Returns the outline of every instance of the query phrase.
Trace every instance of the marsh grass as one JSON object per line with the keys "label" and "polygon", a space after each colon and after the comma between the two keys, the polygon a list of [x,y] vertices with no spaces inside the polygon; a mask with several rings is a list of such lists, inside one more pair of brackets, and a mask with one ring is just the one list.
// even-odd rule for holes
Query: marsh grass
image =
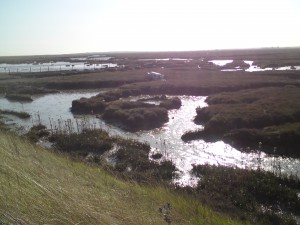
{"label": "marsh grass", "polygon": [[30,95],[24,94],[6,94],[5,97],[6,98],[11,101],[29,102],[33,101],[33,100]]}
{"label": "marsh grass", "polygon": [[[115,174],[123,178],[145,183],[152,182],[157,182],[170,181],[175,175],[176,168],[172,162],[167,159],[165,159],[159,162],[152,161],[149,159],[150,145],[147,143],[142,143],[133,139],[125,139],[119,136],[110,136],[107,130],[98,129],[94,126],[83,121],[74,123],[70,120],[64,121],[59,120],[56,124],[53,120],[50,120],[52,129],[48,129],[43,125],[39,123],[33,126],[28,133],[24,135],[26,138],[35,143],[39,141],[52,143],[52,149],[58,152],[67,154],[68,155],[75,160],[93,164],[105,167]],[[115,163],[108,163],[108,161],[112,161]]]}
{"label": "marsh grass", "polygon": [[69,152],[78,152],[78,153],[82,152],[87,154],[90,153],[95,153],[100,155],[104,152],[112,148],[112,140],[109,136],[107,132],[102,130],[98,130],[84,130],[79,133],[74,132],[70,133],[55,133],[50,135],[49,140],[54,143],[54,147],[60,151]]}
{"label": "marsh grass", "polygon": [[256,144],[260,141],[264,142],[263,151],[270,152],[274,147],[278,147],[280,153],[284,155],[300,155],[298,150],[300,134],[299,130],[300,112],[300,106],[299,102],[300,94],[300,88],[287,86],[279,88],[267,88],[250,90],[246,90],[235,92],[220,93],[207,98],[208,107],[196,109],[197,115],[194,121],[199,124],[204,124],[205,130],[188,132],[182,137],[190,140],[195,139],[206,139],[214,136],[216,140],[223,140],[230,144],[234,143],[235,147],[247,147]]}
{"label": "marsh grass", "polygon": [[36,143],[40,139],[44,137],[46,137],[51,133],[45,128],[47,127],[43,125],[39,123],[39,124],[32,126],[30,129],[24,136],[34,143]]}
{"label": "marsh grass", "polygon": [[115,160],[116,163],[113,170],[119,171],[125,179],[129,179],[134,180],[140,183],[155,183],[159,182],[161,183],[165,181],[170,182],[175,176],[175,171],[177,170],[175,166],[172,161],[168,160],[164,160],[158,163],[159,162],[149,161],[149,151],[150,149],[148,145],[149,150],[138,148],[133,148],[122,144],[116,152],[111,155]]}
{"label": "marsh grass", "polygon": [[[75,132],[68,133],[64,132],[55,132],[49,136],[49,141],[53,143],[53,147],[60,152],[64,152],[77,160],[92,163],[99,166],[104,166],[109,169],[109,171],[125,179],[133,180],[141,183],[170,181],[175,175],[176,168],[172,162],[166,159],[159,163],[149,160],[150,145],[146,143],[142,143],[132,139],[125,139],[118,136],[110,136],[106,131],[99,129],[85,129],[79,133]],[[111,164],[103,161],[102,155],[106,152],[106,156],[115,163]],[[113,149],[114,149],[112,153],[108,152]]]}
{"label": "marsh grass", "polygon": [[159,127],[163,124],[168,121],[168,113],[167,109],[151,104],[140,102],[125,101],[119,100],[121,101],[115,101],[108,105],[105,110],[102,116],[103,119],[108,122],[121,124],[125,129],[129,130],[134,131],[142,129],[145,130]]}
{"label": "marsh grass", "polygon": [[21,88],[25,85],[35,88],[41,88],[62,90],[69,89],[85,89],[106,88],[119,87],[123,90],[131,91],[132,90],[139,91],[144,94],[162,94],[185,95],[207,95],[224,91],[233,91],[251,88],[274,86],[283,86],[289,84],[296,84],[295,80],[288,79],[288,75],[283,75],[287,72],[275,73],[279,71],[269,72],[267,74],[257,73],[249,73],[241,71],[237,72],[228,72],[204,70],[199,70],[196,65],[186,67],[167,68],[163,69],[159,67],[154,70],[166,76],[166,81],[146,81],[145,75],[150,69],[133,69],[126,71],[102,72],[83,74],[74,74],[66,76],[60,75],[49,77],[38,77],[33,78],[17,77],[5,80],[0,85],[0,91],[7,92]]}
{"label": "marsh grass", "polygon": [[168,121],[168,110],[173,109],[177,109],[181,107],[181,101],[178,97],[168,98],[166,96],[159,98],[160,105],[145,103],[142,98],[138,101],[131,101],[120,99],[121,98],[125,98],[131,96],[140,95],[142,91],[128,90],[114,90],[102,93],[88,99],[86,98],[82,98],[78,100],[74,100],[72,103],[72,107],[71,109],[73,113],[97,113],[102,114],[101,116],[106,122],[116,124],[120,126],[124,129],[132,131],[153,129],[159,127],[163,124]]}
{"label": "marsh grass", "polygon": [[3,114],[13,115],[18,117],[22,119],[26,119],[30,118],[30,114],[26,113],[27,112],[22,112],[10,110],[1,110],[0,108],[0,115]]}
{"label": "marsh grass", "polygon": [[244,128],[233,130],[225,134],[223,138],[225,142],[229,143],[233,143],[233,146],[237,148],[243,148],[246,146],[252,148],[256,147],[256,143],[263,142],[263,150],[271,155],[275,146],[278,154],[290,157],[299,157],[300,153],[298,147],[299,147],[300,127],[300,122],[297,123],[285,123],[281,125],[275,126],[269,126],[262,129],[250,129]]}
{"label": "marsh grass", "polygon": [[89,166],[79,162],[74,161],[63,155],[47,151],[31,144],[25,140],[7,133],[0,132],[0,171],[0,224],[73,224],[77,223],[90,224],[165,224],[164,219],[158,209],[168,203],[173,207],[170,216],[173,224],[241,224],[240,221],[231,219],[227,216],[213,211],[207,207],[203,206],[199,201],[185,194],[179,194],[163,186],[144,186],[131,182],[127,182],[116,179],[98,167]]}
{"label": "marsh grass", "polygon": [[300,181],[294,177],[279,177],[274,175],[273,173],[255,170],[248,170],[236,168],[232,168],[221,166],[199,165],[193,167],[193,173],[197,176],[201,178],[198,184],[197,189],[198,196],[209,205],[221,211],[225,211],[231,214],[236,214],[249,219],[251,218],[255,224],[297,224],[290,215],[293,214],[299,216],[300,208],[300,200],[298,196],[300,188]]}

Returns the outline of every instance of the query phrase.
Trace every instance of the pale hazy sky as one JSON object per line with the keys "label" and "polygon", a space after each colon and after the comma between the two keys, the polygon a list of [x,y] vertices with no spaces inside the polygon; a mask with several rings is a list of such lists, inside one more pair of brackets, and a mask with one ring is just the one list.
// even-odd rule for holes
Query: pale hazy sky
{"label": "pale hazy sky", "polygon": [[0,0],[0,55],[62,54],[66,53],[115,51],[145,51],[221,49],[232,48],[275,47],[300,46],[300,0]]}

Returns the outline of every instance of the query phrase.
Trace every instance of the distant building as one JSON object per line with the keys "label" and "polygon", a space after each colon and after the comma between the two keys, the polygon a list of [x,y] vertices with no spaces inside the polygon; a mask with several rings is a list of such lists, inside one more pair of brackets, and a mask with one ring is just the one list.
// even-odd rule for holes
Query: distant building
{"label": "distant building", "polygon": [[165,79],[165,76],[164,75],[157,72],[155,72],[151,71],[153,72],[149,72],[146,74],[146,78],[149,80],[160,80]]}

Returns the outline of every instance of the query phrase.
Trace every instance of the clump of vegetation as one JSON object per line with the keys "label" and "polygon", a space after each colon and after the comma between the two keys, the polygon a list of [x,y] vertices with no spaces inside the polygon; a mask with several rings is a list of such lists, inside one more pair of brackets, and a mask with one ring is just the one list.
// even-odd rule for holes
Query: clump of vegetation
{"label": "clump of vegetation", "polygon": [[300,200],[298,195],[300,188],[300,181],[291,177],[280,178],[269,172],[239,169],[220,166],[198,165],[193,167],[192,173],[201,178],[196,189],[197,194],[202,200],[215,209],[234,215],[250,219],[256,224],[296,224],[296,221],[289,215],[293,214],[299,216],[300,208]]}
{"label": "clump of vegetation", "polygon": [[118,90],[109,91],[104,93],[101,93],[97,95],[90,98],[80,98],[82,99],[72,101],[72,109],[71,107],[72,112],[81,113],[92,113],[90,112],[98,113],[102,113],[106,107],[109,103],[110,102],[119,100],[122,96],[124,98],[141,94],[142,93],[138,90],[132,89]]}
{"label": "clump of vegetation", "polygon": [[18,101],[25,102],[29,102],[33,101],[33,100],[30,95],[24,94],[6,94],[5,97],[6,98],[11,101]]}
{"label": "clump of vegetation", "polygon": [[157,96],[146,98],[142,98],[137,100],[142,102],[149,101],[154,101],[159,103],[159,106],[165,108],[169,110],[172,109],[179,109],[181,106],[181,100],[177,97],[169,98],[165,95],[160,95],[162,96]]}
{"label": "clump of vegetation", "polygon": [[201,61],[198,63],[199,68],[202,70],[219,70],[220,68],[220,66],[213,63],[214,62],[204,61],[205,60]]}
{"label": "clump of vegetation", "polygon": [[281,155],[299,157],[300,155],[299,149],[300,127],[300,123],[288,123],[277,126],[272,126],[266,127],[262,129],[250,129],[244,128],[233,130],[225,134],[223,138],[225,142],[230,143],[237,148],[243,148],[247,146],[251,148],[255,148],[257,143],[262,142],[264,151],[268,153],[273,153],[274,147],[276,147],[276,152]]}
{"label": "clump of vegetation", "polygon": [[2,121],[2,117],[0,114],[0,131],[8,131],[9,129],[9,127]]}
{"label": "clump of vegetation", "polygon": [[169,181],[174,178],[176,169],[175,165],[170,161],[166,160],[159,163],[154,162],[149,160],[150,145],[132,140],[121,140],[121,142],[117,140],[118,145],[118,149],[112,156],[115,160],[116,164],[114,168],[118,171],[122,173],[126,177],[140,182],[163,181],[161,180]]}
{"label": "clump of vegetation", "polygon": [[103,112],[106,106],[106,104],[103,98],[95,96],[88,99],[89,98],[80,98],[82,99],[72,101],[72,106],[71,111],[75,113],[99,113]]}
{"label": "clump of vegetation", "polygon": [[119,89],[110,91],[103,93],[98,94],[97,97],[101,97],[102,98],[107,102],[115,101],[120,99],[121,98],[126,98],[130,96],[137,96],[142,94],[142,91],[140,89],[132,88],[126,88],[124,89]]}
{"label": "clump of vegetation", "polygon": [[20,85],[16,85],[13,91],[9,90],[8,89],[8,93],[13,94],[33,95],[36,94],[44,94],[57,93],[58,91],[56,90],[43,88],[43,87],[28,86]]}
{"label": "clump of vegetation", "polygon": [[49,140],[54,143],[54,147],[60,151],[71,153],[83,154],[85,157],[89,153],[95,153],[100,155],[106,151],[112,148],[112,141],[107,132],[103,130],[97,130],[84,130],[80,133],[59,133],[61,132],[51,134]]}
{"label": "clump of vegetation", "polygon": [[99,129],[84,129],[81,133],[71,132],[55,132],[50,135],[49,139],[53,144],[53,146],[56,150],[67,153],[78,159],[95,163],[102,166],[101,156],[104,153],[114,149],[112,154],[108,154],[115,163],[106,165],[111,170],[119,174],[125,178],[140,182],[161,181],[170,181],[175,175],[174,173],[176,169],[173,163],[169,161],[165,161],[158,163],[149,160],[150,145],[146,143],[142,143],[131,139],[126,139],[116,136],[110,136],[106,131]]}
{"label": "clump of vegetation", "polygon": [[181,100],[177,97],[172,98],[166,99],[161,102],[159,106],[165,108],[169,110],[172,109],[179,109],[181,106]]}
{"label": "clump of vegetation", "polygon": [[123,101],[117,101],[111,103],[105,110],[102,117],[105,121],[121,124],[126,129],[130,130],[149,129],[160,127],[164,123],[168,121],[168,112],[165,108],[159,107],[154,105],[141,102]]}
{"label": "clump of vegetation", "polygon": [[237,69],[237,68],[241,69],[245,69],[249,68],[249,64],[245,63],[244,60],[234,60],[230,63],[225,64],[227,65],[222,66],[222,69]]}
{"label": "clump of vegetation", "polygon": [[200,139],[200,136],[203,131],[203,129],[197,129],[199,130],[192,131],[188,131],[184,133],[181,137],[182,140],[186,142],[194,140]]}
{"label": "clump of vegetation", "polygon": [[152,159],[157,160],[162,158],[163,156],[163,154],[159,152],[152,154],[151,157]]}
{"label": "clump of vegetation", "polygon": [[[72,112],[87,113],[102,113],[102,118],[108,122],[116,124],[125,129],[133,131],[143,129],[145,130],[160,127],[164,123],[168,121],[168,114],[167,110],[173,109],[177,109],[181,107],[181,101],[178,97],[168,98],[164,95],[146,99],[140,99],[136,101],[132,101],[118,100],[122,97],[127,97],[140,94],[139,90],[131,89],[127,89],[123,90],[117,90],[99,94],[88,99],[84,98],[72,101]],[[148,100],[152,100],[160,102],[159,106],[143,102]]]}
{"label": "clump of vegetation", "polygon": [[141,102],[150,101],[162,101],[167,99],[167,96],[165,95],[160,95],[162,96],[157,96],[145,98],[138,99],[138,101],[143,101]]}
{"label": "clump of vegetation", "polygon": [[30,118],[30,114],[29,114],[25,112],[21,112],[10,110],[1,110],[0,108],[0,114],[7,114],[16,116],[22,119],[26,119]]}
{"label": "clump of vegetation", "polygon": [[39,125],[36,125],[30,128],[29,133],[28,131],[25,135],[29,140],[33,142],[37,142],[40,138],[45,137],[46,137],[51,133],[45,128],[47,127],[41,124],[37,124]]}

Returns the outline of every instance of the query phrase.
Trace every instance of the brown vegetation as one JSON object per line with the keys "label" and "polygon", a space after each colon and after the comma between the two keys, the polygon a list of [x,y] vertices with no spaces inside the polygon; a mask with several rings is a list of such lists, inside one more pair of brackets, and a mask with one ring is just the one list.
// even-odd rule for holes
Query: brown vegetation
{"label": "brown vegetation", "polygon": [[122,97],[127,97],[131,95],[137,95],[141,93],[139,91],[131,90],[124,90],[122,91],[111,91],[97,95],[88,99],[86,98],[82,98],[78,100],[74,100],[72,103],[72,107],[71,109],[73,113],[98,113],[102,114],[101,118],[110,123],[116,124],[123,128],[127,130],[133,131],[138,130],[146,130],[154,128],[161,127],[164,123],[168,121],[168,110],[173,109],[177,109],[181,107],[181,100],[177,97],[172,98],[168,98],[164,96],[156,98],[160,103],[159,105],[144,103],[144,98],[137,101],[133,101],[117,100]]}
{"label": "brown vegetation", "polygon": [[121,101],[117,101],[110,104],[105,110],[102,117],[105,120],[109,122],[116,123],[116,122],[126,129],[132,130],[149,129],[163,126],[161,125],[168,121],[168,113],[167,109],[150,104],[139,102]]}
{"label": "brown vegetation", "polygon": [[198,138],[211,139],[222,139],[236,147],[252,147],[257,146],[258,141],[264,143],[263,149],[268,152],[272,152],[274,147],[277,147],[279,152],[286,155],[294,154],[299,156],[298,148],[300,136],[299,128],[300,116],[300,105],[298,99],[300,99],[300,89],[293,87],[284,87],[282,88],[268,88],[218,94],[211,96],[206,99],[210,107],[201,108],[197,109],[197,115],[195,119],[195,123],[203,123],[205,126],[204,130],[192,132],[183,136],[185,140]]}
{"label": "brown vegetation", "polygon": [[196,195],[204,202],[215,209],[220,211],[224,211],[232,215],[237,215],[241,218],[246,218],[252,220],[254,224],[298,224],[290,214],[299,215],[300,205],[298,194],[300,187],[300,181],[291,177],[279,177],[270,172],[250,170],[220,166],[199,165],[193,167],[192,173],[201,178],[196,189]]}

